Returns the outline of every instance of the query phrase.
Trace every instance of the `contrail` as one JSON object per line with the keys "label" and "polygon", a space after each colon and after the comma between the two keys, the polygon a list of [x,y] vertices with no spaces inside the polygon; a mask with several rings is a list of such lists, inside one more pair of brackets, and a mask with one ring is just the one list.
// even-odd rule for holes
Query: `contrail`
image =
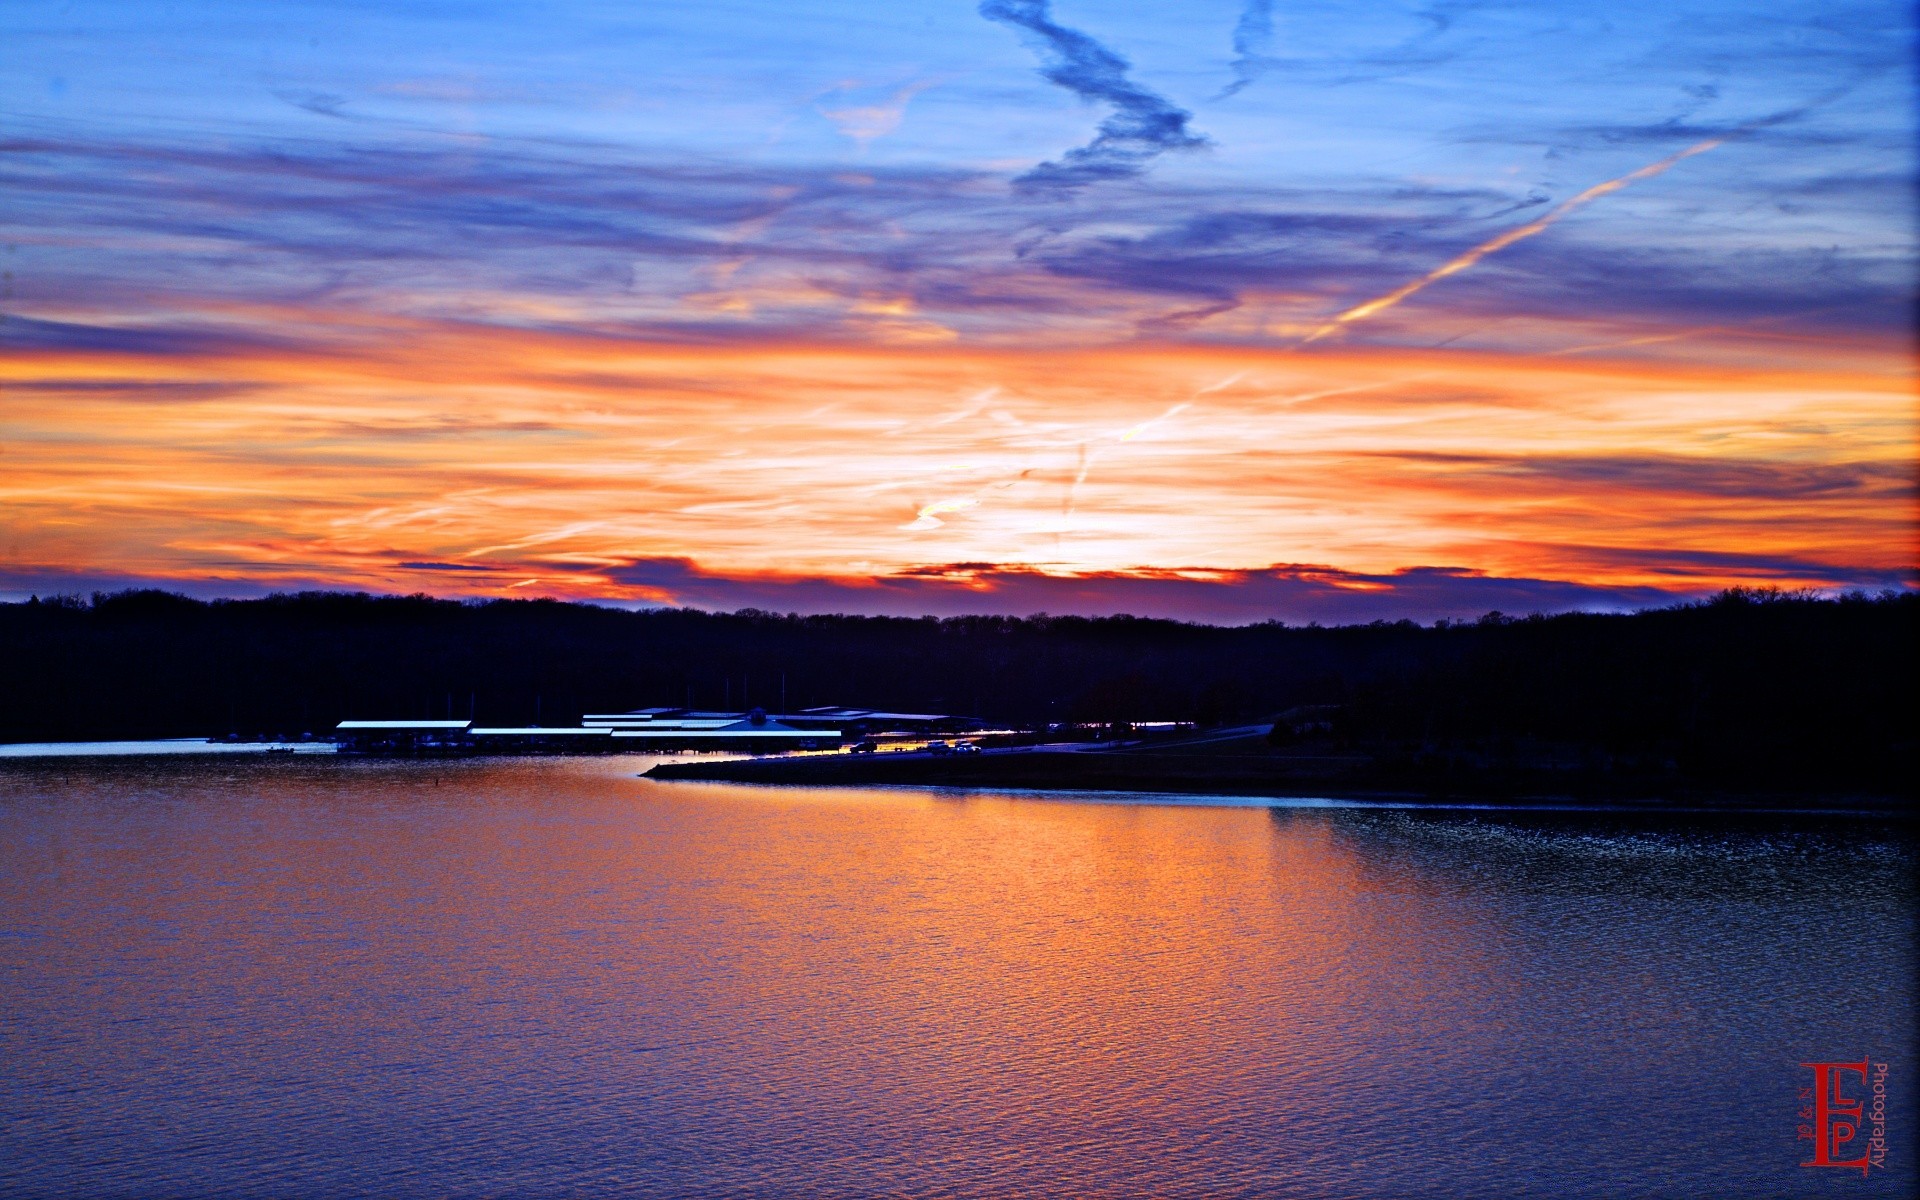
{"label": "contrail", "polygon": [[1123,443],[1131,440],[1143,432],[1175,416],[1191,406],[1192,401],[1175,404],[1159,416],[1133,426],[1121,433],[1118,440]]}
{"label": "contrail", "polygon": [[1463,253],[1424,276],[1386,294],[1342,312],[1307,336],[1302,344],[1315,341],[1347,325],[1371,316],[1397,304],[1437,281],[1470,268],[1486,256],[1541,232],[1563,217],[1603,196],[1622,189],[1636,182],[1659,175],[1684,160],[1725,144],[1729,137],[1723,136],[1702,141],[1625,175],[1591,186],[1532,222],[1513,228]]}
{"label": "contrail", "polygon": [[[1108,447],[1097,447],[1089,454],[1087,443],[1083,442],[1078,447],[1078,469],[1063,498],[1062,511],[1063,521],[1071,519],[1075,511],[1075,498],[1078,487],[1084,483],[1094,465]],[[1174,405],[1158,416],[1130,427],[1118,434],[1116,444],[1129,442],[1142,433],[1174,417],[1192,406],[1193,401],[1186,401]],[[1236,375],[1220,383],[1196,392],[1196,396],[1228,386],[1242,377]]]}

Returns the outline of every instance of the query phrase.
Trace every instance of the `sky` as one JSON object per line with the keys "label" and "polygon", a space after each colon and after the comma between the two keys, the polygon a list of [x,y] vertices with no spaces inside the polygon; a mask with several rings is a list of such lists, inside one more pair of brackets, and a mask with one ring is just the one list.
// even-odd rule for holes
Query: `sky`
{"label": "sky", "polygon": [[1915,10],[1889,0],[1462,3],[1048,0],[763,3],[15,2],[0,8],[0,599],[150,585],[210,597],[317,588],[824,612],[1144,614],[1214,622],[1411,619],[1666,605],[1735,585],[1837,590],[1914,587]]}

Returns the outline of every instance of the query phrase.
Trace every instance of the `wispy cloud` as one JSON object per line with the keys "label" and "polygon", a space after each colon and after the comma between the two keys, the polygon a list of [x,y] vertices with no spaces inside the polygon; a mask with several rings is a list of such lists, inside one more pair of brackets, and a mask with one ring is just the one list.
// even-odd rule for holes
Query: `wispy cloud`
{"label": "wispy cloud", "polygon": [[[1776,560],[1904,566],[1910,496],[1903,379],[1808,369],[1758,370],[1515,356],[1110,346],[1085,349],[890,348],[831,342],[691,345],[578,329],[346,314],[314,306],[259,313],[268,327],[314,331],[312,340],[223,339],[11,346],[3,362],[5,464],[0,486],[15,561],[107,563],[156,577],[248,572],[390,590],[564,575],[578,594],[624,594],[595,565],[680,555],[729,571],[891,575],[919,562],[988,561],[1065,576],[1167,563],[1224,571],[1298,558],[1374,575],[1413,561],[1455,563],[1493,574],[1639,587],[1632,561],[1565,557],[1573,544],[1709,551],[1735,546]],[[1666,585],[1710,587],[1726,578],[1709,570]],[[422,564],[498,567],[465,573]]]}
{"label": "wispy cloud", "polygon": [[1215,98],[1224,99],[1239,93],[1279,63],[1271,55],[1274,31],[1272,11],[1274,0],[1247,0],[1234,28],[1232,42],[1236,57],[1230,65],[1235,77]]}
{"label": "wispy cloud", "polygon": [[1712,458],[1644,453],[1608,455],[1550,454],[1522,457],[1435,454],[1415,451],[1392,454],[1395,461],[1437,467],[1469,467],[1486,479],[1490,488],[1532,487],[1565,495],[1597,485],[1616,495],[1639,493],[1670,499],[1729,497],[1760,503],[1788,503],[1830,497],[1849,497],[1899,503],[1915,499],[1915,483],[1906,464],[1886,461],[1809,463],[1748,458]]}
{"label": "wispy cloud", "polygon": [[[824,104],[817,106],[820,113],[834,124],[841,133],[864,148],[872,140],[894,132],[899,126],[912,99],[931,84],[923,81],[906,84],[869,103],[843,102],[829,107]],[[831,94],[854,96],[864,90],[860,84],[851,82],[836,85]]]}
{"label": "wispy cloud", "polygon": [[[189,343],[212,335],[207,321],[169,317],[170,305],[357,309],[363,313],[597,330],[606,335],[705,340],[821,339],[895,343],[957,336],[972,341],[1216,340],[1289,344],[1321,327],[1335,298],[1405,288],[1407,261],[1450,261],[1493,214],[1533,202],[1533,185],[1191,190],[1141,180],[1127,189],[1095,189],[1062,206],[1043,193],[1008,194],[983,173],[918,167],[824,168],[650,162],[604,147],[493,139],[482,144],[148,143],[39,136],[0,143],[0,178],[17,221],[13,317],[0,335],[34,344]],[[1864,232],[1839,244],[1825,230],[1772,244],[1732,223],[1657,242],[1634,241],[1599,211],[1576,232],[1507,249],[1495,284],[1460,275],[1443,305],[1361,323],[1369,340],[1428,344],[1518,313],[1514,344],[1550,349],[1623,341],[1656,332],[1794,317],[1794,328],[1850,336],[1905,328],[1910,285],[1896,232]],[[1779,184],[1780,205],[1886,207],[1897,192],[1851,171],[1831,184],[1803,172]],[[307,340],[340,332],[250,319],[225,323],[222,337]]]}
{"label": "wispy cloud", "polygon": [[[979,563],[925,565],[885,576],[862,578],[714,571],[685,558],[638,560],[597,570],[622,585],[638,589],[655,603],[720,610],[753,607],[785,612],[908,615],[1131,615],[1170,617],[1229,625],[1278,620],[1334,624],[1406,619],[1426,621],[1475,617],[1490,612],[1628,611],[1696,598],[1707,591],[1685,586],[1597,586],[1559,579],[1496,576],[1460,567],[1423,566],[1372,574],[1319,565],[1279,564],[1255,570],[1206,572],[1169,569],[1065,574]],[[1831,586],[1904,586],[1897,574],[1858,572],[1857,577]]]}
{"label": "wispy cloud", "polygon": [[350,119],[342,111],[347,99],[340,95],[326,92],[280,90],[273,93],[276,97],[295,107],[316,115],[345,119]]}
{"label": "wispy cloud", "polygon": [[[875,578],[713,570],[687,558],[661,557],[546,572],[474,594],[442,588],[440,594],[598,596],[639,604],[733,611],[749,608],[780,612],[880,615],[1145,616],[1233,626],[1276,620],[1292,623],[1352,624],[1372,621],[1470,619],[1495,610],[1511,615],[1575,611],[1624,612],[1701,598],[1712,592],[1676,578],[1665,585],[1599,586],[1563,579],[1492,575],[1460,567],[1420,566],[1382,573],[1355,572],[1324,565],[1283,564],[1243,571],[1185,571],[1174,569],[1062,574],[982,563],[927,564]],[[0,600],[154,586],[202,597],[246,597],[329,586],[326,580],[292,576],[264,579],[213,575],[177,577],[0,565]],[[1716,567],[1833,591],[1915,587],[1910,575],[1722,555]],[[1684,577],[1695,564],[1675,555],[1675,575]]]}
{"label": "wispy cloud", "polygon": [[1094,140],[1020,176],[1015,185],[1030,192],[1064,196],[1093,183],[1138,177],[1153,159],[1170,150],[1192,150],[1208,144],[1206,138],[1187,129],[1192,114],[1126,76],[1131,64],[1123,57],[1086,34],[1059,24],[1051,18],[1049,0],[982,0],[980,15],[1023,31],[1048,61],[1041,73],[1047,80],[1089,101],[1109,105],[1112,113],[1100,123]]}

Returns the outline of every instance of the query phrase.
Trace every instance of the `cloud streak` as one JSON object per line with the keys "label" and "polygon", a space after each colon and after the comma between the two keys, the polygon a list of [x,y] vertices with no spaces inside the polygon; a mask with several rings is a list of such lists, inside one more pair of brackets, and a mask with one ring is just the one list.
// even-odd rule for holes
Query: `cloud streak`
{"label": "cloud streak", "polygon": [[[647,163],[595,147],[498,140],[478,146],[100,142],[41,137],[0,143],[0,178],[19,226],[8,337],[35,344],[199,336],[167,315],[170,306],[348,306],[366,313],[598,330],[606,335],[698,341],[832,338],[854,342],[1197,340],[1292,344],[1326,324],[1327,296],[1402,288],[1407,258],[1458,256],[1459,231],[1525,199],[1529,190],[1401,185],[1376,189],[1201,190],[1154,184],[1089,191],[1072,205],[1005,191],[986,173],[878,165],[853,176],[843,169]],[[1448,291],[1449,303],[1355,324],[1370,341],[1428,344],[1523,313],[1507,344],[1555,350],[1763,320],[1841,338],[1905,330],[1910,280],[1890,235],[1776,245],[1718,225],[1665,245],[1624,240],[1603,215],[1568,235],[1513,248],[1495,289],[1462,275]],[[1890,203],[1855,172],[1824,192],[1817,177],[1796,178],[1783,204]],[[255,324],[230,336],[310,339],[314,329]],[[1010,253],[1015,232],[1037,227],[1047,235]]]}
{"label": "cloud streak", "polygon": [[1248,0],[1233,30],[1232,43],[1236,56],[1230,66],[1235,78],[1214,99],[1219,100],[1228,98],[1242,91],[1279,63],[1271,55],[1274,30],[1272,12],[1274,0]]}
{"label": "cloud streak", "polygon": [[1467,618],[1488,612],[1627,611],[1693,597],[1694,593],[1649,587],[1605,588],[1549,579],[1499,578],[1456,567],[1418,567],[1376,575],[1311,565],[1281,564],[1254,570],[1209,573],[1160,570],[1063,575],[975,563],[933,565],[868,580],[711,572],[686,559],[654,559],[611,568],[608,573],[626,585],[651,590],[659,603],[720,610],[754,607],[786,612],[885,615],[995,615],[1167,616],[1229,626],[1271,620],[1340,624],[1377,620]]}
{"label": "cloud streak", "polygon": [[1041,76],[1087,101],[1108,105],[1112,111],[1099,125],[1094,140],[1016,178],[1016,187],[1030,193],[1065,196],[1092,184],[1136,177],[1157,157],[1169,151],[1197,149],[1208,144],[1207,139],[1187,129],[1192,114],[1126,76],[1131,64],[1122,56],[1082,32],[1058,24],[1051,17],[1049,0],[983,0],[978,9],[984,18],[1019,29],[1047,60]]}
{"label": "cloud streak", "polygon": [[[491,590],[465,592],[431,577],[403,590],[459,595],[605,595],[608,581],[633,605],[736,611],[749,608],[786,613],[914,616],[1005,615],[1164,617],[1227,626],[1273,621],[1338,625],[1376,621],[1470,619],[1489,613],[1624,612],[1698,599],[1712,592],[1675,581],[1666,586],[1602,586],[1561,579],[1490,575],[1460,567],[1421,566],[1380,573],[1355,572],[1322,565],[1284,564],[1233,572],[1192,572],[1164,569],[1067,575],[980,563],[930,564],[875,578],[712,570],[689,558],[636,559],[592,568],[598,582],[590,591],[568,586],[581,570],[562,567]],[[0,600],[156,586],[204,598],[247,597],[327,586],[324,581],[290,578],[276,584],[238,578],[145,576],[0,566]],[[1738,566],[1766,579],[1788,579],[1833,591],[1909,587],[1913,581],[1886,572],[1743,560]],[[407,563],[404,567],[428,572],[438,564]]]}
{"label": "cloud streak", "polygon": [[[1314,562],[1373,577],[1421,563],[1598,588],[1689,590],[1774,581],[1716,555],[1737,549],[1757,563],[1795,564],[1793,581],[1829,562],[1894,574],[1911,566],[1909,394],[1898,372],[1713,368],[1469,353],[1100,346],[1076,349],[653,342],[603,331],[380,316],[308,306],[253,314],[263,325],[315,333],[309,342],[196,336],[171,349],[164,340],[16,345],[0,361],[4,561],[79,568],[91,563],[153,578],[313,580],[380,591],[444,588],[490,594],[512,584],[586,597],[646,599],[608,570],[639,558],[684,557],[720,574],[887,577],[933,563],[978,562],[1065,579],[1170,563],[1192,572],[1241,572],[1273,562]],[[199,315],[248,327],[248,312],[228,308]],[[1673,554],[1708,555],[1677,575]]]}
{"label": "cloud streak", "polygon": [[[821,115],[831,121],[842,134],[864,148],[874,139],[893,133],[899,126],[912,99],[931,84],[925,82],[913,82],[897,88],[884,98],[872,103],[843,103],[833,107],[817,106]],[[832,92],[844,94],[860,90],[858,84],[846,83],[835,87]]]}

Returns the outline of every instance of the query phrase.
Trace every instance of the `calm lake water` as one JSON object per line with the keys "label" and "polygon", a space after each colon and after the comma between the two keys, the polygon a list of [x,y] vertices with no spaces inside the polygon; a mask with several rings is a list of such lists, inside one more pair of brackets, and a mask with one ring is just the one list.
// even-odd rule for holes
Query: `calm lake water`
{"label": "calm lake water", "polygon": [[[0,767],[0,1196],[877,1196],[1622,1197],[1903,1195],[1914,1189],[1912,843],[1889,826],[1841,820],[1763,821],[1133,804],[957,792],[774,789],[639,781],[636,758],[431,763],[285,760],[58,761]],[[1803,1061],[1889,1062],[1889,1166],[1870,1175],[1799,1168],[1810,1143],[1795,1140]]]}

